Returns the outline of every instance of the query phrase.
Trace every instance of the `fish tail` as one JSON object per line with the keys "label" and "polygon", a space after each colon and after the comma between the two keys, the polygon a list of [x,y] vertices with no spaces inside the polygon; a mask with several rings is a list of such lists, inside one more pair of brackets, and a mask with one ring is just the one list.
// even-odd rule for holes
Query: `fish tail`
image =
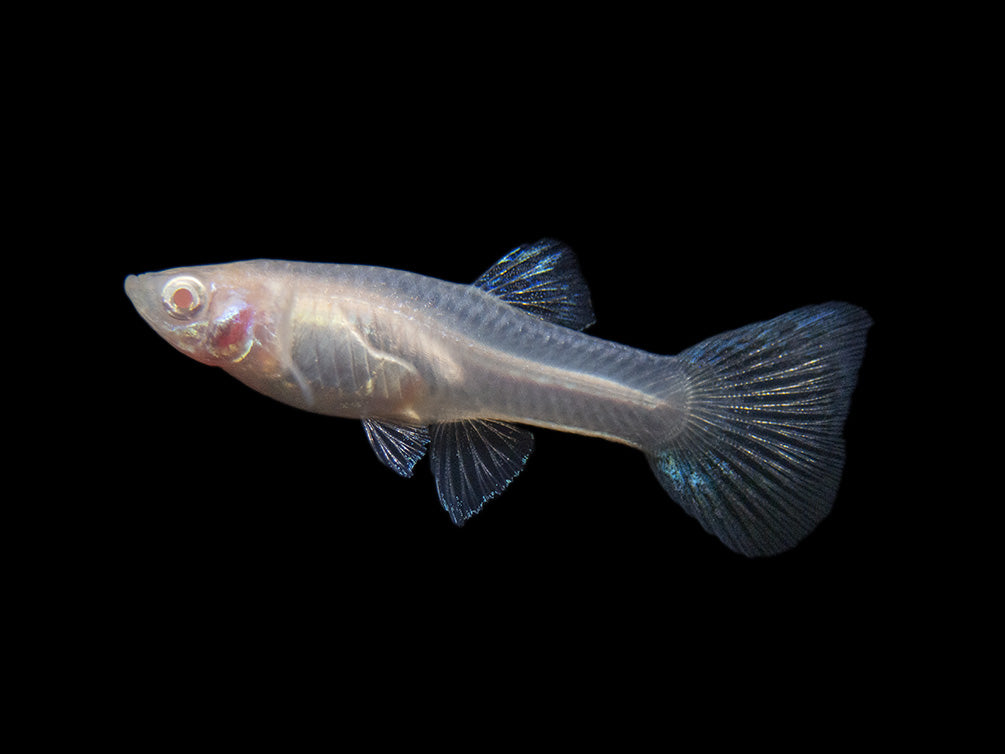
{"label": "fish tail", "polygon": [[648,455],[653,470],[671,497],[728,547],[747,556],[771,555],[789,549],[806,536],[828,514],[836,495],[845,459],[842,431],[864,352],[870,318],[864,310],[846,303],[832,303],[804,308],[711,338],[677,355],[688,381],[685,417],[680,430]]}

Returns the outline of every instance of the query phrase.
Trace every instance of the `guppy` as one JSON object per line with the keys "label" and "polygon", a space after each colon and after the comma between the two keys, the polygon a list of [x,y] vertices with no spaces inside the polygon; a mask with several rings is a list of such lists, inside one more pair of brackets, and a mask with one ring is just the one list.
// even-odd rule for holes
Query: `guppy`
{"label": "guppy", "polygon": [[544,240],[512,250],[471,285],[455,284],[404,271],[368,266],[257,260],[175,269],[127,277],[124,289],[139,313],[173,347],[202,363],[218,366],[255,390],[297,408],[328,415],[360,419],[379,461],[406,478],[428,450],[439,499],[455,524],[461,525],[504,489],[521,470],[533,447],[533,435],[522,424],[600,437],[641,449],[668,494],[729,548],[749,556],[774,554],[792,548],[827,515],[835,498],[845,458],[842,433],[871,321],[866,311],[844,302],[810,306],[711,338],[674,356],[656,355],[581,333],[594,321],[590,295],[572,251],[560,242]]}

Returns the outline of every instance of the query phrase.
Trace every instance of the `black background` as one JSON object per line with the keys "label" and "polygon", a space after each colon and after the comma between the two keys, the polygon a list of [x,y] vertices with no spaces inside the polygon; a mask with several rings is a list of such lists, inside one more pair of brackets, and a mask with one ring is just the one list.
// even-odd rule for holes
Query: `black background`
{"label": "black background", "polygon": [[[882,646],[910,576],[904,511],[916,501],[896,492],[889,459],[897,406],[889,397],[903,349],[904,292],[926,216],[912,201],[911,185],[923,179],[896,75],[858,68],[842,53],[794,66],[792,56],[768,52],[699,61],[649,48],[617,66],[591,44],[543,70],[471,71],[445,51],[416,67],[333,53],[327,45],[215,52],[162,42],[147,56],[139,40],[79,80],[78,135],[67,151],[68,192],[81,200],[69,230],[87,243],[83,292],[90,324],[81,361],[100,385],[87,401],[88,463],[75,485],[89,495],[56,503],[51,514],[70,541],[67,590],[80,599],[80,618],[109,630],[115,654],[141,657],[134,680],[212,659],[244,678],[285,663],[330,671],[344,662],[401,663],[458,659],[473,668],[521,653],[583,679],[600,670],[668,672],[682,662],[746,658],[770,673],[777,657],[804,658],[815,667],[852,641]],[[875,321],[846,429],[847,467],[832,514],[800,546],[778,557],[751,560],[729,552],[666,497],[640,453],[604,441],[536,430],[536,450],[515,482],[463,528],[454,527],[438,503],[426,461],[405,481],[377,462],[358,422],[316,416],[280,405],[171,349],[136,315],[121,288],[126,274],[258,257],[381,265],[470,282],[512,247],[543,237],[564,240],[577,252],[598,315],[592,334],[654,352],[674,353],[714,334],[812,303],[843,299],[868,309]],[[519,48],[542,53],[530,38]]]}
{"label": "black background", "polygon": [[736,584],[781,586],[789,599],[816,599],[822,585],[835,589],[871,569],[885,547],[882,523],[891,505],[880,482],[879,388],[887,327],[886,195],[861,186],[861,144],[844,131],[827,128],[797,135],[745,122],[679,126],[657,113],[609,134],[585,137],[564,125],[498,112],[541,132],[512,141],[506,130],[482,133],[474,122],[447,132],[412,130],[406,112],[399,121],[328,136],[329,121],[248,134],[228,118],[217,135],[158,130],[159,149],[140,155],[124,189],[127,219],[115,266],[104,274],[118,286],[127,273],[256,257],[363,263],[411,270],[455,281],[471,281],[513,246],[547,236],[564,240],[576,251],[593,296],[598,321],[590,333],[654,352],[674,353],[711,335],[811,303],[843,299],[867,308],[876,321],[847,428],[849,463],[833,513],[809,539],[789,554],[759,562],[733,555],[667,499],[640,453],[601,441],[537,430],[537,449],[514,485],[461,530],[440,509],[426,463],[404,481],[378,464],[357,422],[305,414],[265,399],[220,372],[185,359],[149,330],[118,291],[113,325],[119,336],[116,404],[123,446],[118,473],[138,479],[140,498],[119,511],[132,524],[123,542],[164,586],[180,579],[212,603],[220,591],[276,590],[274,597],[312,600],[315,593],[427,591],[465,601],[502,588],[512,599],[624,601],[648,610],[679,588],[716,589],[692,580],[694,572]]}

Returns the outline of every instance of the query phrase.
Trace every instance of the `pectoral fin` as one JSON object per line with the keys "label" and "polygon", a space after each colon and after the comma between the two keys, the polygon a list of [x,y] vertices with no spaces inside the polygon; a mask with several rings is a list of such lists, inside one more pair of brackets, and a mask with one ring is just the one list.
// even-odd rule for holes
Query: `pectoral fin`
{"label": "pectoral fin", "polygon": [[440,500],[455,524],[460,525],[481,509],[485,502],[501,493],[522,469],[533,448],[533,433],[509,424],[491,420],[466,420],[458,422],[433,425],[431,433],[431,463]]}
{"label": "pectoral fin", "polygon": [[362,423],[368,439],[379,460],[398,474],[404,477],[411,477],[416,463],[425,455],[430,436],[427,427],[401,424],[373,419],[364,419]]}

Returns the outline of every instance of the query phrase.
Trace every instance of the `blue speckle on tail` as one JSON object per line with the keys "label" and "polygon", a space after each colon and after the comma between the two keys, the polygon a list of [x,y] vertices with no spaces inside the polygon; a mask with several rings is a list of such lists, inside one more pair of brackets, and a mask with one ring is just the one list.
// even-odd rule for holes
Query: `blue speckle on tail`
{"label": "blue speckle on tail", "polygon": [[670,480],[675,490],[683,492],[685,489],[692,493],[709,484],[710,478],[705,472],[691,468],[685,468],[676,458],[669,454],[664,454],[658,458],[656,462],[660,473]]}

